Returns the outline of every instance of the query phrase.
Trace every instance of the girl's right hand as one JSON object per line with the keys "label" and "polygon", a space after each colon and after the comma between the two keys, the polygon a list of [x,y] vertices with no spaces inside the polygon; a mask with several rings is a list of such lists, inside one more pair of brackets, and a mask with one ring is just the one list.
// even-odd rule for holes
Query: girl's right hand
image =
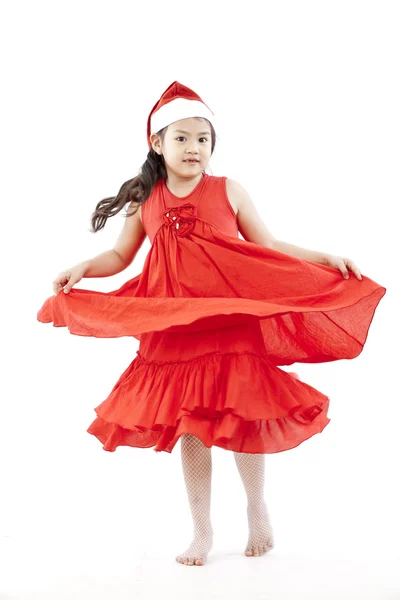
{"label": "girl's right hand", "polygon": [[61,290],[63,288],[64,293],[68,293],[73,286],[81,280],[84,276],[87,266],[88,265],[84,262],[76,265],[59,273],[58,275],[52,283],[53,287],[54,294],[57,295]]}

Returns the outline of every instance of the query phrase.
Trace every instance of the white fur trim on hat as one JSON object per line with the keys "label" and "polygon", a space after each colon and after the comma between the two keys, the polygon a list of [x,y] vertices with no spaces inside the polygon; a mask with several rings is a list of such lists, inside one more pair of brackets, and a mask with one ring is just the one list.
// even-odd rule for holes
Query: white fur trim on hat
{"label": "white fur trim on hat", "polygon": [[215,119],[214,115],[203,102],[194,100],[188,100],[184,98],[177,98],[162,106],[152,115],[150,120],[151,128],[151,134],[156,133],[163,128],[179,120],[192,117],[202,117],[209,120],[215,129]]}

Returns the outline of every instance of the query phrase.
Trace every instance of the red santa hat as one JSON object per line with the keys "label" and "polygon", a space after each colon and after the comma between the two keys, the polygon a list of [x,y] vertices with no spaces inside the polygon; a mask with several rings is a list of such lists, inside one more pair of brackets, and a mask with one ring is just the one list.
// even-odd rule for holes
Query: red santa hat
{"label": "red santa hat", "polygon": [[215,115],[195,92],[189,88],[175,81],[166,89],[151,111],[147,123],[147,136],[149,148],[151,148],[150,136],[170,124],[179,120],[192,117],[202,117],[208,119],[215,128]]}

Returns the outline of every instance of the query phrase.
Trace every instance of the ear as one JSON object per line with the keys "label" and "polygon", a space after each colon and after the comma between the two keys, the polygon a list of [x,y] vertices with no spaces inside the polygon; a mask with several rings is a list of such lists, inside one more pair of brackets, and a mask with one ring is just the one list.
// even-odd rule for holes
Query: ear
{"label": "ear", "polygon": [[158,154],[161,155],[161,140],[157,134],[153,133],[150,137],[150,141],[152,145],[153,150]]}

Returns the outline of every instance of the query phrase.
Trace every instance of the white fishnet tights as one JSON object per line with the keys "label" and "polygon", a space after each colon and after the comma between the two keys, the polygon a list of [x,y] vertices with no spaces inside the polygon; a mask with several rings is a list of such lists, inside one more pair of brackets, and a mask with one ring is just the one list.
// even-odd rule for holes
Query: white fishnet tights
{"label": "white fishnet tights", "polygon": [[245,552],[246,556],[259,556],[271,550],[274,546],[273,533],[267,508],[264,498],[265,454],[260,454],[240,453],[234,452],[235,459],[247,496],[248,503],[247,510],[249,529],[249,536]]}
{"label": "white fishnet tights", "polygon": [[194,525],[194,538],[187,550],[175,558],[179,563],[190,565],[203,565],[212,546],[213,531],[210,518],[211,482],[212,464],[211,449],[204,446],[200,439],[190,434],[182,434],[181,439],[181,451],[182,465],[187,492]]}
{"label": "white fishnet tights", "polygon": [[[201,566],[205,564],[208,553],[212,548],[213,532],[210,516],[212,460],[211,455],[211,449],[204,446],[200,439],[190,434],[182,434],[181,439],[181,448],[182,466],[194,527],[194,536],[192,542],[185,552],[175,558],[181,564]],[[256,454],[238,453],[234,452],[236,462],[247,496],[248,502],[247,511],[249,527],[249,536],[245,552],[246,556],[259,556],[270,550],[273,546],[273,537],[267,509],[264,499],[264,486],[265,454]]]}

